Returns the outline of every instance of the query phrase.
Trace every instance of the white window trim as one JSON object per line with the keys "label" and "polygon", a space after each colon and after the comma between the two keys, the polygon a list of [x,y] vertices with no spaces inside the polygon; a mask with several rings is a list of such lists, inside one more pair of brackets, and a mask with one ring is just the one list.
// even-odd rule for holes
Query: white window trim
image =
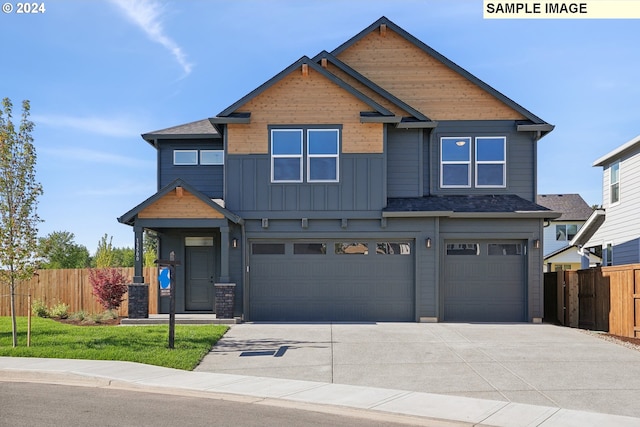
{"label": "white window trim", "polygon": [[[224,165],[225,158],[224,154],[224,150],[200,150],[200,165]],[[220,153],[222,154],[222,158],[221,162],[217,163],[205,162],[202,155],[204,153]]]}
{"label": "white window trim", "polygon": [[[621,199],[621,161],[617,161],[612,163],[609,167],[609,206],[614,206],[619,204]],[[617,201],[613,202],[612,199],[612,195],[613,193],[612,188],[614,184],[618,184],[618,197]],[[616,182],[612,182],[612,175],[613,177],[612,170],[614,165],[618,165],[618,178]]]}
{"label": "white window trim", "polygon": [[[293,128],[289,129],[280,128],[276,129],[271,129],[271,176],[271,183],[299,183],[303,182],[303,167],[304,145],[304,134],[302,129],[295,129]],[[273,154],[273,136],[274,132],[296,132],[300,134],[300,154]],[[300,178],[297,180],[276,180],[274,176],[275,175],[274,158],[298,158],[299,160],[300,170],[299,174]]]}
{"label": "white window trim", "polygon": [[[339,182],[339,166],[340,144],[340,134],[339,129],[307,129],[306,149],[306,153],[307,159],[306,158],[307,174],[307,182],[313,183],[320,182]],[[314,132],[332,132],[336,133],[336,154],[310,154],[309,146],[310,142],[309,133],[313,131]],[[310,164],[312,158],[336,158],[336,178],[327,180],[317,179],[311,179],[311,169]]]}
{"label": "white window trim", "polygon": [[[506,149],[506,137],[502,136],[482,136],[480,137],[475,137],[475,144],[474,148],[475,154],[474,161],[475,159],[475,188],[506,188],[506,174],[507,164],[506,160],[507,156]],[[503,145],[504,160],[500,161],[478,161],[478,141],[483,139],[502,139]],[[500,164],[503,165],[503,170],[502,185],[482,185],[478,184],[478,166],[483,164],[492,164],[496,165]]]}
{"label": "white window trim", "polygon": [[[173,164],[176,166],[191,166],[198,165],[198,160],[199,156],[198,154],[198,150],[174,150],[173,153]],[[191,153],[195,153],[195,163],[178,163],[176,160],[176,154],[179,153],[187,153],[187,152]]]}
{"label": "white window trim", "polygon": [[[472,163],[471,152],[471,145],[473,142],[473,138],[468,136],[462,137],[456,137],[444,136],[440,138],[440,184],[441,188],[471,188],[471,172],[472,168],[471,161]],[[469,152],[468,161],[443,161],[443,153],[442,144],[444,139],[455,139],[464,140],[469,142]],[[447,165],[460,165],[465,164],[468,166],[467,183],[466,185],[448,185],[444,184],[444,167],[442,166]]]}

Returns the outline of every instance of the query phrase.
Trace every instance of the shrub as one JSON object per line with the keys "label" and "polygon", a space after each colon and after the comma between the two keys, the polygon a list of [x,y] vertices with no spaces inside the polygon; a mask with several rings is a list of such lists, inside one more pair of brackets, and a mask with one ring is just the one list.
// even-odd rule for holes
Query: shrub
{"label": "shrub", "polygon": [[73,320],[84,321],[87,317],[88,316],[86,312],[82,310],[81,309],[80,311],[73,313],[68,317]]}
{"label": "shrub", "polygon": [[43,300],[42,300],[37,299],[32,302],[32,314],[38,317],[46,318],[50,316],[49,310]]}
{"label": "shrub", "polygon": [[119,308],[124,296],[128,289],[127,284],[128,280],[123,274],[121,270],[113,267],[105,267],[107,268],[90,269],[89,279],[92,285],[94,295],[105,310],[115,310]]}
{"label": "shrub", "polygon": [[51,317],[56,318],[64,319],[68,318],[69,314],[69,305],[66,304],[61,302],[52,307],[49,312]]}

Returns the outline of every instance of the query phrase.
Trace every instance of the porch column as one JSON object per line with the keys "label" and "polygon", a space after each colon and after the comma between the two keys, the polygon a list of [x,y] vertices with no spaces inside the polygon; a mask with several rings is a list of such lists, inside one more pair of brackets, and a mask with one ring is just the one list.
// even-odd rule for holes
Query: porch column
{"label": "porch column", "polygon": [[220,227],[221,239],[221,249],[220,276],[219,283],[230,283],[229,270],[229,226],[224,226]]}
{"label": "porch column", "polygon": [[133,283],[144,283],[143,270],[144,257],[143,252],[144,252],[143,243],[143,228],[139,226],[134,226],[134,233],[135,237],[134,248],[134,272]]}

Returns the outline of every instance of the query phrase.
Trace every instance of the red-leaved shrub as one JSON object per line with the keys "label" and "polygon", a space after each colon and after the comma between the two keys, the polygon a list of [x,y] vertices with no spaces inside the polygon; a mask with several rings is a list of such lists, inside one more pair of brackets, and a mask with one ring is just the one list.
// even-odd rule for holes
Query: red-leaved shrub
{"label": "red-leaved shrub", "polygon": [[113,310],[118,309],[128,288],[127,284],[128,280],[119,269],[111,267],[90,269],[89,277],[93,290],[93,295],[96,296],[98,302],[107,310]]}

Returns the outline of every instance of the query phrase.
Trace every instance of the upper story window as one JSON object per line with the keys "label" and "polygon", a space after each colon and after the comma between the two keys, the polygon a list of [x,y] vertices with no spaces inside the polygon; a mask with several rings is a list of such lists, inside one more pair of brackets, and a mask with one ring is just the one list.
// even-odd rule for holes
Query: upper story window
{"label": "upper story window", "polygon": [[[440,144],[441,163],[440,167],[441,177],[441,188],[470,188],[473,181],[478,188],[498,188],[506,186],[506,137],[442,137]],[[475,177],[472,181],[472,171]]]}
{"label": "upper story window", "polygon": [[174,150],[174,165],[198,165],[198,150]]}
{"label": "upper story window", "polygon": [[613,204],[619,202],[620,198],[620,175],[619,170],[620,166],[619,162],[615,162],[617,163],[612,164],[610,168],[610,203]]}
{"label": "upper story window", "polygon": [[224,165],[224,150],[200,150],[200,165]]}
{"label": "upper story window", "polygon": [[464,138],[441,138],[441,182],[442,187],[462,187],[460,188],[470,187],[471,171],[471,138],[466,137]]}
{"label": "upper story window", "polygon": [[173,164],[178,166],[199,165],[224,165],[224,150],[173,150]]}
{"label": "upper story window", "polygon": [[505,154],[506,148],[506,138],[502,137],[478,137],[476,140],[476,187],[505,187],[506,165],[506,158]]}
{"label": "upper story window", "polygon": [[337,182],[339,174],[339,129],[271,129],[271,182],[303,182],[306,177],[306,182]]}

